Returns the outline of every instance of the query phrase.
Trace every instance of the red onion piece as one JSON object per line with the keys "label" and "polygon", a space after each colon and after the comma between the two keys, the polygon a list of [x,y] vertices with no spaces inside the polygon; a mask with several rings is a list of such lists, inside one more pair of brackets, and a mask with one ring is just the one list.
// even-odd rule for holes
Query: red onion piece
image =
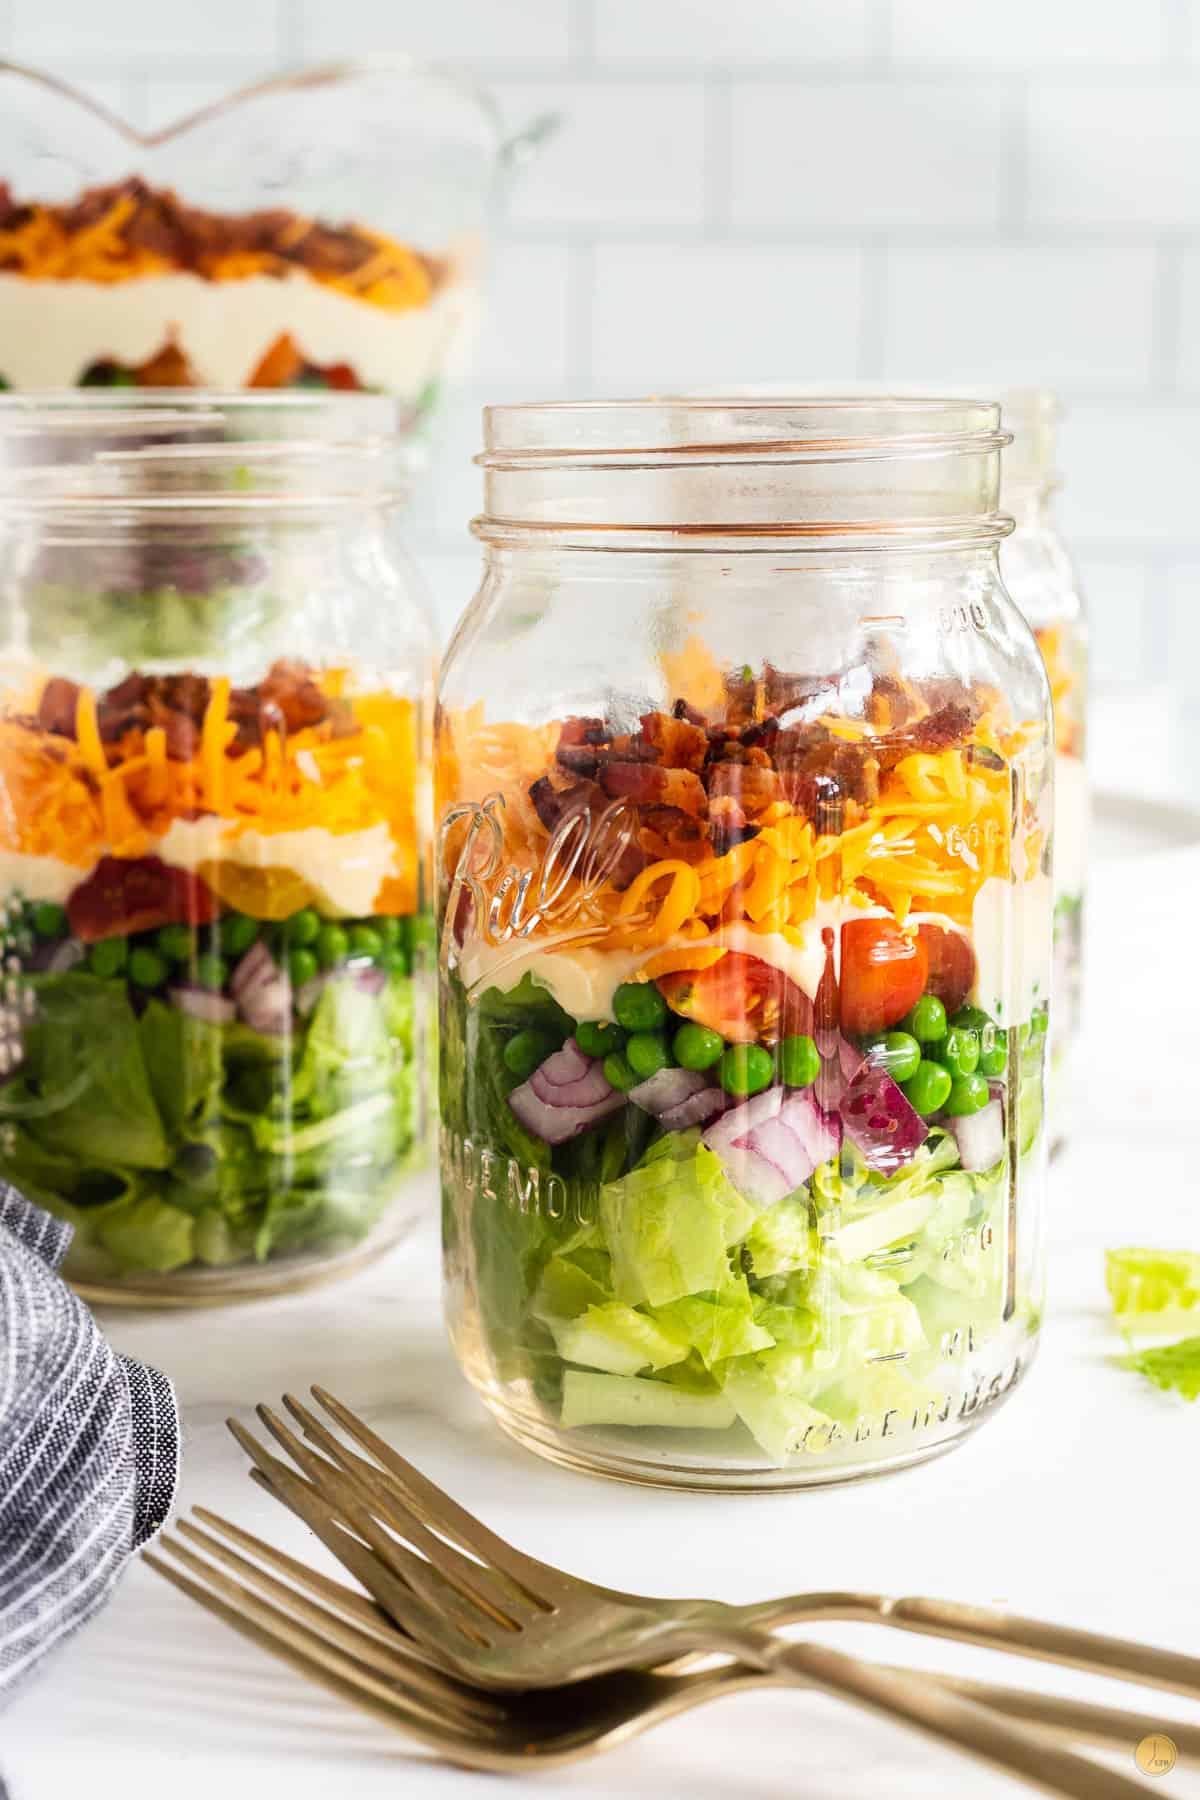
{"label": "red onion piece", "polygon": [[725,1109],[728,1103],[723,1090],[714,1085],[697,1090],[675,1106],[659,1115],[659,1123],[666,1129],[672,1131],[685,1130],[694,1126],[703,1126],[719,1116]]}
{"label": "red onion piece", "polygon": [[529,1081],[515,1088],[509,1096],[510,1108],[520,1124],[531,1133],[552,1146],[564,1143],[580,1135],[624,1105],[625,1096],[612,1089],[607,1100],[585,1107],[547,1104],[534,1090]]}
{"label": "red onion piece", "polygon": [[528,1084],[539,1099],[549,1106],[586,1108],[604,1102],[615,1091],[603,1073],[602,1063],[598,1060],[589,1060],[584,1075],[578,1080],[556,1083],[547,1078],[545,1062],[530,1076]]}
{"label": "red onion piece", "polygon": [[780,1119],[797,1137],[811,1161],[814,1169],[839,1154],[842,1140],[842,1125],[839,1116],[822,1111],[810,1089],[788,1094],[781,1109]]}
{"label": "red onion piece", "polygon": [[893,1174],[909,1162],[928,1136],[928,1126],[912,1106],[891,1076],[867,1061],[848,1085],[838,1106],[845,1133],[858,1148],[869,1168],[885,1174]]}
{"label": "red onion piece", "polygon": [[544,1060],[539,1069],[544,1078],[544,1082],[552,1086],[566,1086],[583,1080],[593,1065],[593,1059],[588,1058],[580,1049],[574,1038],[568,1038],[562,1047]]}
{"label": "red onion piece", "polygon": [[195,1018],[214,1025],[226,1024],[234,1020],[237,1010],[234,1001],[211,990],[183,984],[169,988],[168,995],[170,1002],[180,1010]]}
{"label": "red onion piece", "polygon": [[708,1077],[703,1073],[670,1066],[660,1070],[630,1090],[627,1098],[642,1109],[658,1117],[679,1106],[690,1097],[711,1085]]}
{"label": "red onion piece", "polygon": [[260,938],[241,959],[232,973],[229,985],[235,1000],[240,1001],[247,989],[258,986],[280,973],[265,943]]}
{"label": "red onion piece", "polygon": [[1000,1100],[992,1099],[982,1110],[970,1115],[946,1119],[946,1126],[957,1142],[961,1165],[968,1173],[990,1169],[1001,1159],[1005,1149],[1003,1108]]}
{"label": "red onion piece", "polygon": [[238,1003],[238,1009],[245,1023],[253,1029],[268,1035],[281,1035],[290,1027],[292,1012],[292,996],[291,985],[286,975],[278,972],[275,976],[244,991]]}
{"label": "red onion piece", "polygon": [[777,1115],[782,1105],[785,1090],[774,1085],[762,1093],[741,1103],[730,1110],[704,1133],[703,1140],[706,1146],[719,1155],[745,1137],[758,1124]]}
{"label": "red onion piece", "polygon": [[862,1051],[848,1039],[841,1035],[836,1051],[840,1068],[847,1082],[853,1081],[867,1059]]}
{"label": "red onion piece", "polygon": [[356,969],[352,968],[347,971],[356,988],[371,996],[377,996],[382,993],[386,985],[387,978],[384,970],[374,965],[367,965]]}

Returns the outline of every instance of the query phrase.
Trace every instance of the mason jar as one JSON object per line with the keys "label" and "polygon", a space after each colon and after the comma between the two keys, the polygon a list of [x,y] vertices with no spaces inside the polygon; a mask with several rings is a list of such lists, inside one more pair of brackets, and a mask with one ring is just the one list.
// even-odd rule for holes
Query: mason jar
{"label": "mason jar", "polygon": [[0,1174],[75,1226],[66,1272],[90,1298],[159,1304],[219,1301],[323,1280],[389,1245],[414,1217],[410,1172],[423,1154],[427,1015],[428,755],[434,658],[422,600],[399,547],[394,519],[404,480],[383,397],[146,395],[11,397],[0,402],[0,878],[4,971],[0,1029]]}
{"label": "mason jar", "polygon": [[1064,1140],[1069,1116],[1071,1058],[1080,1028],[1089,801],[1086,771],[1088,629],[1078,575],[1058,530],[1053,503],[1060,481],[1056,460],[1059,405],[1053,393],[1030,388],[1001,395],[1003,424],[1014,440],[1004,454],[1002,502],[1016,523],[1002,553],[1004,581],[1035,633],[1049,676],[1055,720],[1055,845],[1054,996],[1050,1050],[1051,1138],[1057,1146]]}
{"label": "mason jar", "polygon": [[446,655],[436,725],[442,1187],[448,1324],[464,1371],[507,1432],[554,1461],[645,1482],[707,1488],[791,1487],[878,1471],[949,1448],[1014,1391],[1033,1356],[1042,1298],[1043,1085],[1051,962],[1052,733],[1044,665],[999,575],[999,407],[956,401],[726,400],[498,406],[485,414],[484,580]]}

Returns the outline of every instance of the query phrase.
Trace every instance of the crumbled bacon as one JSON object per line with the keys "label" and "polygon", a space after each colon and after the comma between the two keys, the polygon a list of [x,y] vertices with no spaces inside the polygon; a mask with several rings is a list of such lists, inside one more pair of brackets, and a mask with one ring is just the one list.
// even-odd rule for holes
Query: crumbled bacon
{"label": "crumbled bacon", "polygon": [[708,748],[708,738],[705,730],[689,721],[660,712],[649,712],[641,716],[641,739],[663,766],[697,772],[702,768]]}
{"label": "crumbled bacon", "polygon": [[601,770],[600,779],[606,793],[615,798],[627,798],[640,805],[651,806],[664,805],[678,808],[697,818],[705,816],[708,798],[699,779],[691,770],[665,769],[649,763],[610,762]]}
{"label": "crumbled bacon", "polygon": [[37,722],[43,731],[74,740],[76,711],[80,689],[77,684],[63,677],[52,677],[45,685],[38,705]]}

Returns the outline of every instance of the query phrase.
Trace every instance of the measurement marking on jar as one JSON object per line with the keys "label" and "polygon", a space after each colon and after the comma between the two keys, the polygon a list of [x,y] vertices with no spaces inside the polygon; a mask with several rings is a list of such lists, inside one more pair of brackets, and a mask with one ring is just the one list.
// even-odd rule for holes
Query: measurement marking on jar
{"label": "measurement marking on jar", "polygon": [[977,600],[965,603],[959,603],[940,608],[938,612],[938,627],[943,636],[971,632],[988,635],[990,627],[988,610],[982,602]]}

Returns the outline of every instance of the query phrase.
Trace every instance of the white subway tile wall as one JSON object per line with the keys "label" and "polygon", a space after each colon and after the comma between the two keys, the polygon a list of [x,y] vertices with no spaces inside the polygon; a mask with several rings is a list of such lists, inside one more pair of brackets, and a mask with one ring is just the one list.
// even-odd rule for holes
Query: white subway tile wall
{"label": "white subway tile wall", "polygon": [[446,632],[472,590],[477,560],[465,526],[478,505],[479,406],[488,400],[753,381],[1051,382],[1065,398],[1062,516],[1092,596],[1096,688],[1119,710],[1139,690],[1169,697],[1194,769],[1200,742],[1200,0],[841,0],[381,0],[208,0],[199,13],[149,0],[62,5],[0,0],[0,53],[45,64],[149,128],[277,65],[384,50],[465,63],[496,90],[513,126],[549,106],[565,115],[560,136],[515,180],[500,233],[490,315],[471,386],[455,399],[412,531]]}

